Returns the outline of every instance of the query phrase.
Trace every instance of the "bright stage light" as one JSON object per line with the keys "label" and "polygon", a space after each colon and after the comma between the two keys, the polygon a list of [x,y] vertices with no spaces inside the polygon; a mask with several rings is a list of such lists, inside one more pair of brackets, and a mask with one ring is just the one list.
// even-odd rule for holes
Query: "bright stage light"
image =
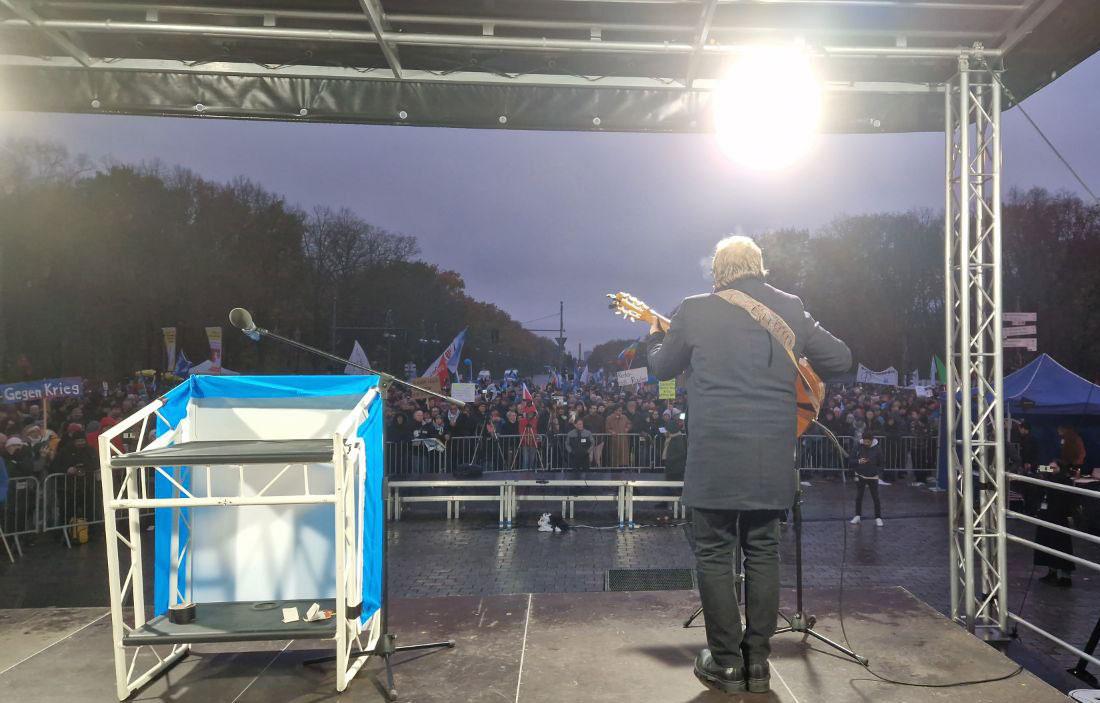
{"label": "bright stage light", "polygon": [[766,170],[775,170],[787,166],[808,151],[816,134],[821,114],[822,89],[808,52],[793,48],[760,48],[745,53],[737,58],[715,88],[713,113],[718,144],[728,157],[749,167]]}

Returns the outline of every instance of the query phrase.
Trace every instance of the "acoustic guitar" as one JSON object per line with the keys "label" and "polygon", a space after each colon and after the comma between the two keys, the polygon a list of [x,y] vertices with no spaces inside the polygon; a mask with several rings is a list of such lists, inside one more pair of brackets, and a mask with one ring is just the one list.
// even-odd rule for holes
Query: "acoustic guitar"
{"label": "acoustic guitar", "polygon": [[[801,357],[794,363],[797,371],[795,385],[797,424],[797,436],[801,436],[817,419],[824,401],[826,389],[823,382],[805,357]],[[638,321],[652,325],[657,321],[666,331],[670,323],[670,319],[658,313],[640,299],[624,292],[606,294],[610,300],[609,307],[616,314],[632,322]]]}

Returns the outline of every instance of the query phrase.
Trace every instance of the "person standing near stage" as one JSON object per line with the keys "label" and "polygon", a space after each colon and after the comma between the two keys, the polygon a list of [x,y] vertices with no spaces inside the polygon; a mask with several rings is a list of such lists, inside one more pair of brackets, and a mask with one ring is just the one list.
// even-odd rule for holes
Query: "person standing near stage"
{"label": "person standing near stage", "polygon": [[[654,324],[647,342],[649,371],[663,381],[691,369],[687,383],[689,437],[682,502],[691,508],[699,587],[705,619],[708,645],[695,660],[695,675],[705,686],[728,693],[769,691],[770,638],[775,633],[779,603],[779,518],[794,502],[796,490],[796,369],[780,343],[758,322],[733,301],[748,296],[770,309],[763,313],[775,323],[778,316],[794,335],[794,356],[805,356],[822,376],[847,371],[853,358],[847,346],[819,325],[805,310],[800,299],[766,284],[761,249],[748,237],[731,237],[718,242],[712,262],[715,293],[685,298],[675,313],[667,330],[661,323]],[[744,557],[747,598],[744,629],[739,615],[733,569],[734,544],[739,538]]]}
{"label": "person standing near stage", "polygon": [[873,502],[875,522],[878,527],[883,527],[879,489],[879,481],[882,469],[882,452],[878,439],[866,432],[861,438],[851,460],[856,474],[857,488],[854,517],[850,520],[850,524],[860,524],[863,498],[865,491],[869,491]]}

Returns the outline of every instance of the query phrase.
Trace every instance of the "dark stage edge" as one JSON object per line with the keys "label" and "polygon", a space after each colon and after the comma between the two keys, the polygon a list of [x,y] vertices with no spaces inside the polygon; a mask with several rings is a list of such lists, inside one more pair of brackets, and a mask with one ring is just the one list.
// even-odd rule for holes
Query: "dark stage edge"
{"label": "dark stage edge", "polygon": [[[395,655],[396,683],[404,702],[505,701],[533,703],[651,701],[661,703],[763,701],[790,703],[875,701],[997,703],[1057,703],[1067,698],[1027,672],[1001,682],[947,689],[912,688],[879,682],[856,664],[789,633],[773,639],[772,693],[731,696],[705,691],[692,675],[692,659],[705,642],[703,627],[681,628],[698,603],[694,591],[514,595],[394,600],[390,613],[401,644],[454,637],[456,649]],[[317,641],[195,645],[194,653],[132,700],[210,703],[214,701],[310,702],[338,699],[375,702],[385,700],[375,682],[380,664],[371,660],[342,696],[335,694],[333,666],[303,667],[301,661],[320,652]],[[889,677],[940,682],[991,677],[1013,671],[1015,664],[900,588],[879,590],[850,590],[845,594],[847,628],[853,647],[870,658],[874,669]],[[0,674],[4,700],[109,702],[115,700],[109,617],[93,621],[94,613],[86,612],[86,627]],[[53,618],[59,621],[52,631],[62,637],[77,628],[72,611],[0,611],[23,614],[0,618],[0,642],[11,643],[27,637],[25,624],[34,620],[44,632]],[[841,638],[835,615],[835,591],[808,591],[807,596],[824,635]]]}

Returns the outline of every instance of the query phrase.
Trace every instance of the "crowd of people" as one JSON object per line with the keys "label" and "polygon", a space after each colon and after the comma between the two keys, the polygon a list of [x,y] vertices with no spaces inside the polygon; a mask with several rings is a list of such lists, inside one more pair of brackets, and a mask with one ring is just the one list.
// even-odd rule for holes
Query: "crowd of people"
{"label": "crowd of people", "polygon": [[[14,508],[5,511],[4,530],[19,531],[34,524],[40,500],[37,492],[44,489],[47,475],[62,474],[74,480],[56,482],[54,505],[70,506],[66,513],[81,513],[92,510],[96,483],[91,479],[99,467],[98,440],[99,435],[148,402],[154,392],[143,380],[137,378],[113,385],[83,383],[84,394],[80,397],[0,405],[0,504],[6,503]],[[116,441],[120,449],[127,448],[124,442],[136,443],[136,438],[120,437]]]}
{"label": "crowd of people", "polygon": [[478,384],[478,401],[459,407],[435,398],[415,400],[411,394],[391,389],[387,409],[387,442],[396,447],[407,446],[407,451],[392,451],[390,470],[395,473],[420,472],[432,461],[431,451],[440,451],[452,469],[456,462],[475,463],[489,470],[545,468],[551,452],[557,461],[575,469],[642,467],[651,466],[655,451],[663,456],[667,437],[684,433],[685,397],[681,393],[674,399],[659,399],[656,387],[644,386],[625,388],[595,384],[575,384],[564,389],[554,385],[535,386],[521,381],[502,389],[484,380]]}
{"label": "crowd of people", "polygon": [[[656,385],[643,385],[621,388],[613,384],[543,385],[518,382],[501,390],[484,380],[478,385],[478,401],[460,408],[434,398],[414,400],[410,393],[391,391],[387,411],[387,441],[406,450],[392,452],[390,471],[396,473],[432,471],[433,460],[453,469],[457,462],[475,463],[489,470],[541,468],[547,466],[545,452],[552,451],[559,469],[663,467],[667,460],[668,437],[684,434],[688,402],[682,391],[673,399],[659,399]],[[903,450],[902,438],[914,438],[903,447],[917,480],[923,481],[930,472],[935,453],[934,440],[939,420],[939,405],[935,398],[918,396],[914,390],[855,385],[830,387],[821,421],[832,433],[858,441],[864,435],[880,437],[885,460],[897,463]],[[812,445],[806,455],[809,462],[817,445]],[[529,389],[530,401],[524,401],[523,388]],[[674,457],[680,452],[678,443],[673,445]]]}
{"label": "crowd of people", "polygon": [[[478,382],[477,401],[460,407],[432,397],[415,399],[411,393],[394,387],[388,393],[386,409],[387,471],[394,474],[452,471],[464,464],[475,464],[485,470],[572,468],[577,470],[623,468],[664,468],[669,480],[681,479],[686,456],[686,415],[689,405],[681,388],[674,399],[659,399],[656,385],[619,387],[612,383],[597,383],[536,386],[530,379],[506,383]],[[98,468],[98,436],[159,394],[151,378],[138,376],[113,385],[85,383],[81,398],[0,405],[0,500],[32,510],[39,501],[33,493],[44,485],[46,476],[57,473],[79,478],[91,476]],[[900,436],[931,438],[937,428],[939,408],[935,399],[919,397],[911,390],[852,385],[830,387],[821,422],[835,434],[857,438],[867,433],[882,438],[886,455]],[[8,510],[7,527],[30,520],[30,515],[12,516]],[[124,436],[117,439],[123,449],[131,449],[137,437]],[[914,465],[931,466],[928,457],[914,457]],[[67,496],[69,502],[87,502],[78,496]]]}

